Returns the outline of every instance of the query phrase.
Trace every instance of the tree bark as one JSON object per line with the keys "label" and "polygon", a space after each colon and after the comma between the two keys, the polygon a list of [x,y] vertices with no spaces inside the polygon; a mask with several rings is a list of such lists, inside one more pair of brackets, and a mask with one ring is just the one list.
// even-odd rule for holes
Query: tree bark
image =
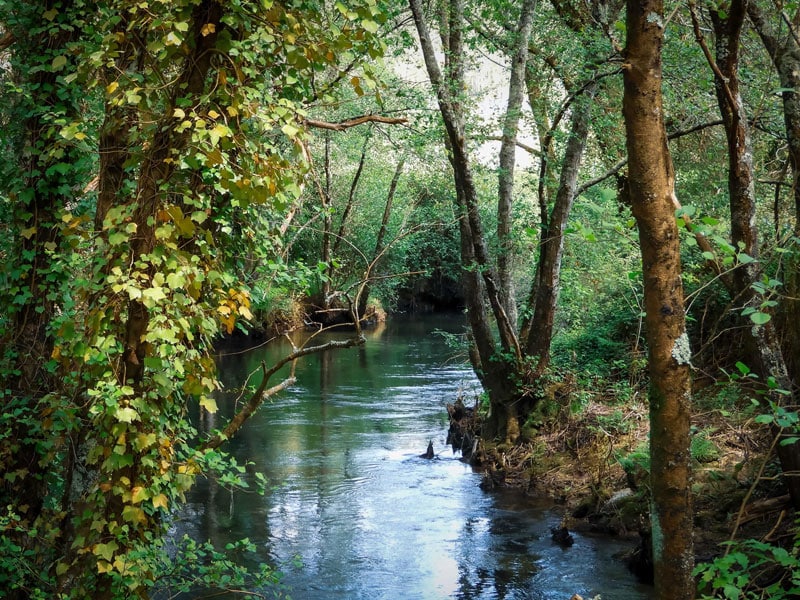
{"label": "tree bark", "polygon": [[[724,12],[709,9],[715,35],[716,61],[710,57],[701,35],[694,10],[692,12],[696,36],[714,72],[718,102],[728,143],[729,179],[729,196],[731,219],[731,240],[733,247],[755,259],[759,256],[758,232],[755,218],[756,208],[755,181],[752,146],[748,123],[740,91],[739,62],[741,33],[748,8],[748,0],[733,0]],[[792,393],[792,386],[775,330],[775,321],[771,320],[763,324],[749,327],[747,339],[750,343],[749,360],[763,382],[773,379],[778,388]],[[752,286],[760,277],[759,262],[746,260],[740,263],[733,272],[731,297],[741,305],[760,311],[761,298]],[[794,506],[800,509],[800,476],[794,475],[800,468],[800,443],[777,445],[777,451]],[[787,405],[787,400],[772,387],[766,386],[766,396],[777,406]],[[781,437],[783,432],[774,427],[773,434]]]}
{"label": "tree bark", "polygon": [[549,364],[551,343],[553,338],[555,316],[560,287],[560,274],[564,243],[564,233],[574,201],[578,175],[588,135],[592,103],[597,87],[596,82],[584,91],[583,97],[573,107],[570,135],[562,162],[559,186],[552,211],[548,220],[548,227],[540,245],[538,265],[528,304],[533,315],[523,324],[520,336],[525,345],[526,355],[537,357],[536,372],[541,375]]}
{"label": "tree bark", "polygon": [[663,4],[661,0],[627,1],[627,33],[623,107],[629,163],[629,181],[633,213],[638,225],[642,258],[650,382],[650,434],[653,552],[656,597],[665,600],[681,600],[694,598],[693,563],[690,448],[690,385],[689,372],[690,348],[686,332],[678,234],[673,209],[674,177],[663,118],[662,85]]}
{"label": "tree bark", "polygon": [[509,94],[502,134],[501,148],[499,154],[497,225],[497,232],[499,251],[497,262],[499,285],[504,291],[505,309],[511,323],[516,323],[517,319],[512,267],[513,241],[511,233],[516,141],[519,121],[525,94],[525,74],[527,69],[528,49],[536,0],[524,0],[512,50],[511,70],[509,82]]}
{"label": "tree bark", "polygon": [[[768,21],[756,2],[750,1],[747,7],[749,18],[762,41],[778,73],[782,95],[785,128],[792,175],[791,192],[794,204],[795,219],[794,236],[800,239],[800,91],[800,44],[790,30],[781,37],[776,27]],[[800,249],[795,241],[792,253],[787,255],[787,263],[783,272],[785,294],[781,300],[781,306],[777,314],[781,327],[786,333],[782,337],[783,353],[789,376],[796,387],[800,381],[800,258]]]}

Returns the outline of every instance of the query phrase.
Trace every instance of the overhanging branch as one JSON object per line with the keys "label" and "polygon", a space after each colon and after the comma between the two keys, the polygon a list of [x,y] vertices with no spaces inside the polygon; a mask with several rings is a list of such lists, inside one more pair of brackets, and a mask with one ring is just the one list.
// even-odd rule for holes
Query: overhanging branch
{"label": "overhanging branch", "polygon": [[378,123],[394,125],[407,123],[406,117],[387,117],[379,115],[368,114],[355,117],[334,123],[305,118],[304,122],[307,126],[322,129],[337,131],[343,131],[350,128],[367,123]]}
{"label": "overhanging branch", "polygon": [[345,348],[363,344],[366,339],[362,336],[344,340],[335,340],[315,346],[309,346],[295,350],[268,369],[265,362],[261,362],[262,381],[241,410],[234,415],[222,431],[216,433],[206,442],[200,446],[199,451],[216,449],[233,436],[256,411],[266,399],[289,387],[295,383],[294,367],[289,377],[271,388],[266,388],[270,378],[285,365],[303,356],[335,348]]}

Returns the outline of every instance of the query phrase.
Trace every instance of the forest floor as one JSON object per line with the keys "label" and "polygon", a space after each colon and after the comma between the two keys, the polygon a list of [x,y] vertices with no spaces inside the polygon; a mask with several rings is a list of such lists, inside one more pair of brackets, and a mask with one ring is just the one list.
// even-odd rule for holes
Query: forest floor
{"label": "forest floor", "polygon": [[[648,413],[645,401],[634,396],[626,402],[610,404],[594,400],[585,401],[577,410],[569,408],[569,403],[549,419],[544,419],[536,432],[511,447],[481,442],[471,460],[484,475],[484,487],[504,486],[518,488],[531,495],[549,497],[564,508],[564,526],[573,531],[597,533],[630,538],[632,542],[631,567],[643,580],[650,578],[647,552],[649,536],[649,490]],[[692,419],[692,445],[695,551],[697,562],[705,562],[724,553],[726,540],[757,539],[779,545],[790,544],[794,533],[794,519],[788,497],[782,488],[766,427],[758,425],[745,407],[728,411],[710,407],[697,410]],[[472,427],[479,428],[478,417]]]}

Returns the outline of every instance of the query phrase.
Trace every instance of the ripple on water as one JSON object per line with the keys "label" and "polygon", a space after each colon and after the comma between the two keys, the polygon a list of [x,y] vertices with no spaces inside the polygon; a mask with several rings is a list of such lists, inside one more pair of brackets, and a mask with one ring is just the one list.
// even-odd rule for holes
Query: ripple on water
{"label": "ripple on water", "polygon": [[[197,485],[173,531],[176,538],[186,532],[199,539],[211,539],[220,547],[234,539],[249,537],[260,549],[257,559],[283,564],[294,600],[523,600],[564,600],[577,592],[587,597],[600,592],[606,600],[644,600],[649,597],[611,556],[619,546],[577,535],[574,547],[564,550],[551,542],[548,529],[560,522],[561,514],[548,505],[536,506],[514,494],[484,493],[479,487],[480,478],[444,445],[447,426],[445,404],[464,394],[474,397],[479,387],[469,368],[443,362],[451,353],[441,337],[424,333],[444,326],[442,320],[428,321],[418,318],[405,324],[390,324],[385,341],[368,342],[362,351],[333,353],[325,359],[308,356],[298,368],[297,384],[260,410],[231,444],[231,452],[267,477],[271,485],[264,497],[251,493],[235,494],[212,484]],[[437,459],[421,459],[429,440],[433,441]],[[451,324],[453,332],[464,326],[461,320]],[[246,365],[240,371],[246,374],[254,369]],[[296,556],[303,566],[292,565]]]}

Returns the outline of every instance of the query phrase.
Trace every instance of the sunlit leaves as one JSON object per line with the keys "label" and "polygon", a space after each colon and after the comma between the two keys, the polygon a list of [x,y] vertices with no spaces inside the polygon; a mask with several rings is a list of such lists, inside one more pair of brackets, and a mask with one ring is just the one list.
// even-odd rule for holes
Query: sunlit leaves
{"label": "sunlit leaves", "polygon": [[[33,157],[25,176],[44,189],[56,189],[54,214],[42,223],[33,220],[37,188],[19,175],[15,189],[20,208],[19,238],[30,246],[41,241],[41,254],[26,249],[21,264],[11,266],[5,298],[20,308],[35,299],[37,291],[25,285],[35,261],[58,309],[49,327],[59,340],[44,358],[45,368],[66,374],[58,389],[48,390],[45,425],[49,430],[41,461],[72,466],[72,454],[91,475],[80,490],[82,513],[76,517],[74,547],[86,555],[69,565],[43,553],[41,561],[52,561],[72,583],[94,572],[124,576],[127,592],[139,594],[147,579],[134,576],[130,552],[134,540],[155,539],[163,523],[154,515],[175,503],[203,469],[223,472],[223,466],[201,461],[184,440],[196,438],[185,416],[190,404],[215,413],[218,384],[210,341],[254,319],[242,256],[282,266],[269,274],[305,286],[305,269],[284,263],[276,228],[301,191],[308,164],[301,148],[307,141],[305,106],[357,81],[366,91],[373,84],[354,59],[379,55],[382,45],[376,34],[386,17],[374,0],[345,1],[332,15],[305,4],[280,4],[262,0],[258,12],[240,2],[220,3],[221,21],[199,11],[195,0],[110,1],[88,16],[68,4],[48,11],[31,5],[32,27],[45,32],[79,31],[67,45],[48,42],[23,70],[14,51],[8,66],[19,76],[18,98],[26,102],[20,124],[40,110],[43,120],[20,156]],[[37,71],[58,84],[57,93],[34,106],[41,94],[29,84]],[[195,44],[209,44],[207,71],[198,76]],[[77,440],[86,447],[66,447],[64,439]],[[107,159],[117,180],[108,180]],[[104,207],[96,200],[109,191]],[[44,501],[60,506],[60,497]]]}

